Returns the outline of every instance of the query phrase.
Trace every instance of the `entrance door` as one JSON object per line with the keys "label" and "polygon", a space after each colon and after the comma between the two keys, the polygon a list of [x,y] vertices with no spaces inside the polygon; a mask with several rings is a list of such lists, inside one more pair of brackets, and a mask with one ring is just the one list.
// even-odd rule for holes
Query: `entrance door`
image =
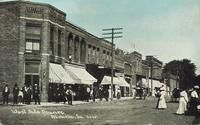
{"label": "entrance door", "polygon": [[35,75],[29,74],[30,75],[25,75],[25,84],[29,85],[27,86],[31,85],[32,87],[32,91],[33,89],[34,84],[38,84],[39,86],[39,75]]}

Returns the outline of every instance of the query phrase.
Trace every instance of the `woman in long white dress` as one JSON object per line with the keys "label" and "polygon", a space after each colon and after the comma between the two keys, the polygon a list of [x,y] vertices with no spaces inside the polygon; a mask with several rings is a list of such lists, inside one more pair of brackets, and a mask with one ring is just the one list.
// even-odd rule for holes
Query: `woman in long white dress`
{"label": "woman in long white dress", "polygon": [[177,111],[176,114],[184,114],[187,110],[188,96],[186,91],[184,90],[180,92],[179,106]]}
{"label": "woman in long white dress", "polygon": [[158,104],[158,109],[166,109],[167,107],[165,99],[165,90],[163,89],[161,89],[160,96]]}

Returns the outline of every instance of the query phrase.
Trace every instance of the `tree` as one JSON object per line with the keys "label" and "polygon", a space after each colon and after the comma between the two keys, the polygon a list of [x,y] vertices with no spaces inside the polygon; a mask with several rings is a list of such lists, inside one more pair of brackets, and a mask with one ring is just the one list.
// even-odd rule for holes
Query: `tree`
{"label": "tree", "polygon": [[199,75],[197,77],[196,75],[195,83],[196,81],[197,85],[200,85],[200,75]]}
{"label": "tree", "polygon": [[169,74],[173,74],[173,75],[177,76],[177,79],[179,83],[179,87],[182,88],[189,88],[197,84],[195,81],[196,77],[195,71],[196,69],[196,67],[194,63],[191,63],[191,61],[187,59],[182,59],[184,60],[175,60],[171,61],[164,66],[163,73]]}

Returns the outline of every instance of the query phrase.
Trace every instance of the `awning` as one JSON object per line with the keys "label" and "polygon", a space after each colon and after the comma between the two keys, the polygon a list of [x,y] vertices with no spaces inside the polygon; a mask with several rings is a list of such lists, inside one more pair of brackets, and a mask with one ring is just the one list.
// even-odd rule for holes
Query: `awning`
{"label": "awning", "polygon": [[123,77],[118,77],[121,82],[120,86],[125,87],[130,87],[130,86]]}
{"label": "awning", "polygon": [[[104,76],[104,77],[101,83],[103,85],[110,85],[111,83],[111,77],[109,76]],[[113,77],[113,85],[120,85],[121,83],[120,79],[116,77]]]}
{"label": "awning", "polygon": [[65,64],[65,68],[67,72],[68,72],[75,82],[77,84],[84,84],[91,85],[95,82],[97,82],[97,81],[93,76],[88,73],[84,67],[73,65]]}
{"label": "awning", "polygon": [[50,63],[49,66],[49,82],[52,83],[57,83],[70,84],[74,84],[74,82],[72,78],[70,77],[69,73],[65,71],[65,70],[61,65],[57,64]]}

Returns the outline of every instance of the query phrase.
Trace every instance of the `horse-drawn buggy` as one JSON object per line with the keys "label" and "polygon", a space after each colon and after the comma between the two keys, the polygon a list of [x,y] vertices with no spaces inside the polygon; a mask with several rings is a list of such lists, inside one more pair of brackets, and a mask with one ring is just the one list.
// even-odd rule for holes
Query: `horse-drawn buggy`
{"label": "horse-drawn buggy", "polygon": [[144,99],[144,101],[147,95],[147,91],[146,88],[140,87],[136,87],[135,90],[135,97],[133,98],[138,99]]}

